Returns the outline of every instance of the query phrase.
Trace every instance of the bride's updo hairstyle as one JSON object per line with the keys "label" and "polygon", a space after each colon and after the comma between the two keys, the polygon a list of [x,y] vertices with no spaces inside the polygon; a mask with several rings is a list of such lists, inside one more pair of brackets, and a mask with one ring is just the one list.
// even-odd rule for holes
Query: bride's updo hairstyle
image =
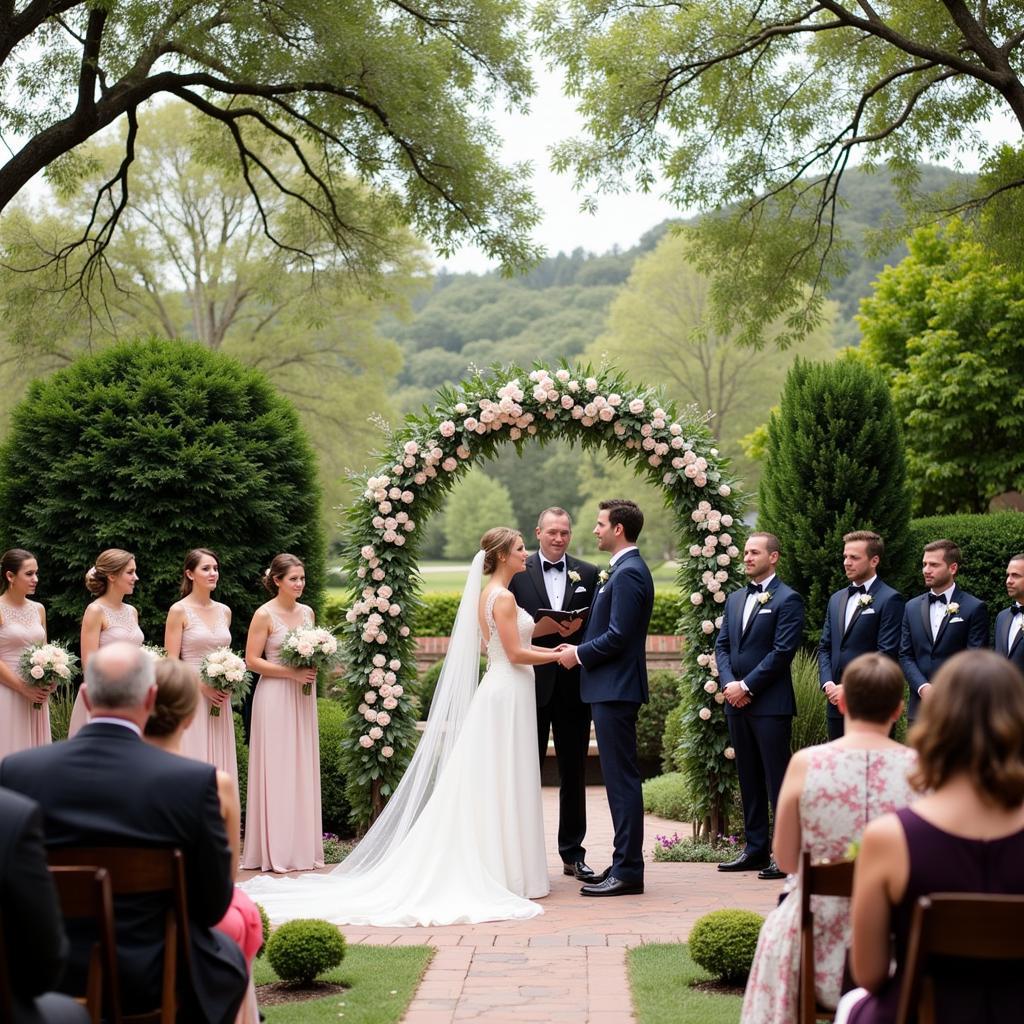
{"label": "bride's updo hairstyle", "polygon": [[85,585],[87,590],[96,597],[101,596],[107,592],[109,579],[123,572],[135,556],[126,550],[113,548],[104,550],[97,558],[94,564],[87,572],[85,576]]}
{"label": "bride's updo hairstyle", "polygon": [[494,572],[498,564],[507,556],[521,537],[520,531],[507,527],[494,527],[486,532],[481,539],[480,548],[485,554],[482,570],[484,574],[490,575]]}
{"label": "bride's updo hairstyle", "polygon": [[262,579],[263,585],[268,592],[276,596],[278,591],[279,582],[288,572],[291,568],[298,567],[304,568],[304,563],[297,556],[287,553],[282,553],[275,556],[268,567],[264,572]]}
{"label": "bride's updo hairstyle", "polygon": [[157,696],[153,711],[145,726],[146,736],[165,737],[171,735],[195,713],[199,699],[199,681],[194,668],[178,659],[161,658],[157,660],[155,666],[155,680],[157,688]]}

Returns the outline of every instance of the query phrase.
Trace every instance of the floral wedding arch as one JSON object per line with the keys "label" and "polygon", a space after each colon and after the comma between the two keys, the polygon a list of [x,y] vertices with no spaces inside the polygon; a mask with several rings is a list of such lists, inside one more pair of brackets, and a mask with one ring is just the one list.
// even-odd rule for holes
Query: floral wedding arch
{"label": "floral wedding arch", "polygon": [[346,698],[350,705],[345,752],[349,800],[361,825],[374,818],[399,780],[415,746],[415,705],[410,696],[416,677],[414,642],[409,622],[418,606],[417,548],[427,518],[440,507],[451,486],[476,463],[492,457],[499,446],[562,438],[626,461],[664,490],[666,503],[674,510],[681,543],[680,588],[688,597],[679,626],[686,641],[680,689],[684,720],[680,744],[681,760],[699,804],[694,811],[715,830],[735,776],[713,648],[727,591],[742,581],[739,537],[741,506],[706,424],[707,417],[691,409],[679,414],[654,388],[630,382],[614,367],[598,369],[562,363],[556,368],[511,366],[475,372],[456,387],[442,390],[435,408],[407,418],[381,454],[376,474],[357,479],[363,494],[345,513],[343,564],[356,587],[340,631],[346,650]]}

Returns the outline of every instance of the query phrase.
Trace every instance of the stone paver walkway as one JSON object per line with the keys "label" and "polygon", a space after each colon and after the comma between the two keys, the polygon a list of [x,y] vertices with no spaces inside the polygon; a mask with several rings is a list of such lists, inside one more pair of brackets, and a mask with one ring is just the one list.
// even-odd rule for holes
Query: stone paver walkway
{"label": "stone paver walkway", "polygon": [[[581,898],[578,881],[563,875],[554,837],[557,823],[557,790],[546,786],[543,798],[553,892],[541,902],[546,913],[528,921],[407,929],[343,928],[349,941],[377,945],[430,944],[438,950],[404,1019],[405,1024],[447,1024],[458,1021],[485,1021],[489,1024],[518,1024],[522,1022],[575,1022],[579,1024],[628,1024],[633,1021],[625,964],[626,947],[645,943],[684,941],[697,918],[714,909],[739,906],[765,914],[775,906],[782,883],[758,881],[755,874],[721,875],[714,865],[653,863],[650,855],[657,834],[685,833],[678,824],[650,816],[645,819],[646,892],[641,897]],[[588,788],[588,863],[600,872],[610,861],[612,830],[603,788]]]}

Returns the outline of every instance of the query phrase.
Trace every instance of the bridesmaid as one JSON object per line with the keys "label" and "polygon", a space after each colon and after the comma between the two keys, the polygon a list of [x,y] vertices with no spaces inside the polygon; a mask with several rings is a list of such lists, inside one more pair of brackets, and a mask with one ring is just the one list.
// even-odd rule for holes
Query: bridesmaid
{"label": "bridesmaid", "polygon": [[[45,611],[42,605],[29,599],[35,592],[38,581],[38,564],[33,554],[23,549],[10,549],[0,556],[0,685],[0,758],[12,752],[51,743],[48,697],[51,689],[33,687],[22,681],[18,669],[19,659],[27,647],[46,642],[46,626]],[[37,710],[31,706],[41,702],[43,707]]]}
{"label": "bridesmaid", "polygon": [[[212,595],[219,579],[219,563],[215,553],[205,548],[198,548],[189,552],[185,560],[181,585],[181,599],[171,606],[165,625],[164,646],[170,659],[178,658],[198,672],[205,656],[217,648],[231,646],[231,611],[227,605],[214,601]],[[199,683],[201,698],[198,710],[181,735],[181,754],[213,764],[232,778],[237,789],[238,777],[233,713],[228,693]],[[221,709],[219,716],[211,716],[210,710],[213,705]]]}
{"label": "bridesmaid", "polygon": [[[143,646],[144,636],[138,622],[138,615],[135,608],[124,603],[124,598],[132,594],[138,579],[134,554],[121,549],[114,548],[103,550],[85,576],[85,587],[96,598],[87,607],[82,619],[80,649],[83,670],[92,654],[100,647],[118,640]],[[70,721],[69,738],[73,737],[89,720],[88,713],[79,689]]]}
{"label": "bridesmaid", "polygon": [[323,866],[318,723],[315,689],[312,695],[302,694],[303,683],[315,682],[316,670],[284,666],[278,659],[281,644],[287,631],[313,623],[314,615],[310,607],[297,603],[305,588],[305,572],[303,562],[292,554],[278,554],[264,574],[263,585],[274,596],[254,613],[245,649],[248,668],[261,675],[253,698],[243,869],[281,872],[310,869]]}

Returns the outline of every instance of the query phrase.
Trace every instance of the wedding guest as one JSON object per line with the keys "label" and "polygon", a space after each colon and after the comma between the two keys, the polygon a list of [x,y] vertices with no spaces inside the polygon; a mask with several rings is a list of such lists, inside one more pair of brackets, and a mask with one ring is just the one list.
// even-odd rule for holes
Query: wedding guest
{"label": "wedding guest", "polygon": [[[171,606],[166,620],[164,642],[168,658],[180,659],[198,672],[204,658],[214,650],[231,645],[231,609],[226,605],[215,601],[212,596],[219,580],[219,563],[215,553],[204,547],[189,552],[185,560],[181,585],[181,599]],[[181,737],[181,753],[213,764],[232,778],[237,790],[238,776],[233,715],[229,692],[215,689],[200,681],[201,705]],[[219,715],[211,715],[211,708],[219,709]]]}
{"label": "wedding guest", "polygon": [[[245,959],[237,944],[212,928],[223,918],[232,898],[231,852],[222,817],[215,770],[211,766],[162,751],[142,741],[142,731],[155,705],[154,658],[136,645],[116,641],[94,652],[86,665],[82,697],[93,717],[73,740],[12,754],[0,762],[0,783],[37,801],[43,812],[46,846],[151,846],[184,851],[191,965],[189,986],[182,984],[182,1020],[223,1024],[233,1021],[248,983]],[[164,898],[157,893],[118,897],[117,921],[122,1008],[126,1014],[151,1009],[161,999],[164,938]],[[71,945],[67,979],[70,990],[82,990],[94,935],[73,920],[66,925]]]}
{"label": "wedding guest", "polygon": [[842,735],[844,718],[839,708],[844,669],[857,657],[871,651],[876,651],[894,660],[898,658],[904,599],[899,593],[878,577],[877,570],[884,551],[884,543],[879,534],[861,529],[844,535],[843,567],[850,584],[831,595],[821,635],[818,653],[819,677],[827,702],[827,726],[829,739],[834,740]]}
{"label": "wedding guest", "polygon": [[[902,712],[905,681],[895,661],[878,653],[866,653],[847,664],[839,700],[845,723],[844,735],[830,743],[802,749],[793,755],[781,786],[774,838],[774,858],[781,870],[791,873],[784,889],[788,896],[769,914],[761,930],[743,1002],[741,1024],[796,1024],[799,1004],[800,898],[798,870],[802,852],[809,851],[814,862],[844,860],[851,842],[859,840],[866,822],[906,805],[913,797],[908,776],[916,761],[913,751],[888,738],[890,729]],[[811,901],[814,920],[815,986],[818,1003],[833,1009],[839,1000],[847,950],[850,942],[849,900],[814,896]]]}
{"label": "wedding guest", "polygon": [[[911,781],[923,796],[912,805],[868,824],[856,863],[852,902],[853,939],[851,965],[854,978],[863,988],[844,995],[836,1019],[862,1024],[887,1024],[895,1019],[913,909],[920,896],[935,892],[1024,894],[1024,678],[1014,664],[990,651],[973,650],[953,655],[932,678],[932,689],[908,738],[918,753],[918,767]],[[1004,963],[960,962],[947,957],[933,979],[938,1024],[1018,1022],[1024,1002],[1024,976]]]}
{"label": "wedding guest", "polygon": [[48,697],[53,688],[31,686],[22,680],[19,670],[19,661],[26,648],[46,642],[46,620],[44,606],[29,599],[35,593],[38,582],[38,563],[31,551],[16,548],[4,552],[0,559],[0,685],[0,758],[10,753],[51,742]]}
{"label": "wedding guest", "polygon": [[[557,841],[564,873],[586,883],[593,880],[595,872],[585,863],[586,803],[586,768],[591,730],[591,707],[580,699],[580,666],[566,669],[556,662],[534,666],[537,715],[539,756],[542,767],[547,754],[549,738],[552,733],[559,776],[559,819]],[[572,535],[572,521],[566,510],[552,506],[540,514],[535,532],[540,549],[528,557],[525,572],[513,576],[508,585],[518,605],[532,615],[541,609],[571,610],[588,608],[596,595],[598,568],[567,553]],[[582,625],[574,633],[554,633],[535,641],[539,647],[554,647],[564,641],[579,645],[583,637]]]}
{"label": "wedding guest", "polygon": [[[155,705],[144,730],[145,740],[169,753],[186,756],[183,743],[192,719],[206,710],[204,702],[200,700],[200,683],[196,672],[192,666],[169,657],[157,661],[155,669],[157,692]],[[254,1024],[260,1019],[251,976],[253,962],[263,941],[262,921],[257,907],[245,893],[235,886],[230,905],[224,917],[214,927],[234,940],[245,955],[250,974],[250,983],[237,1024]],[[216,777],[221,812],[231,851],[231,878],[236,875],[240,857],[240,806],[236,779],[223,770],[217,770]]]}
{"label": "wedding guest", "polygon": [[994,648],[997,653],[1012,660],[1017,667],[1024,672],[1024,645],[1021,641],[1024,634],[1024,554],[1016,554],[1009,560],[1006,573],[1006,589],[1011,602],[1009,608],[1005,608],[998,613],[995,626]]}
{"label": "wedding guest", "polygon": [[770,857],[769,804],[776,810],[783,777],[789,761],[792,718],[796,712],[790,665],[799,647],[804,624],[803,598],[779,579],[775,572],[780,553],[779,540],[772,534],[759,531],[748,536],[744,552],[744,568],[749,581],[745,589],[732,593],[726,601],[722,627],[716,640],[716,661],[725,699],[730,739],[735,750],[745,827],[746,848],[736,859],[717,865],[720,872],[758,870],[760,879],[770,880],[785,877]]}
{"label": "wedding guest", "polygon": [[[305,588],[305,566],[297,556],[285,553],[275,556],[263,577],[263,585],[274,596],[255,612],[248,633],[246,656],[247,667],[261,676],[253,695],[243,868],[279,872],[313,869],[324,864],[321,814],[319,744],[315,682],[316,669],[289,667],[278,660],[282,642],[290,630],[315,623],[312,609],[298,602]],[[303,694],[304,684],[314,684],[311,694]]]}
{"label": "wedding guest", "polygon": [[[129,551],[113,548],[103,550],[85,576],[85,587],[96,598],[86,608],[81,625],[80,648],[83,671],[92,655],[100,648],[114,642],[126,642],[142,647],[145,637],[138,623],[138,615],[135,608],[124,603],[124,598],[132,594],[138,579],[135,557]],[[74,737],[89,719],[80,689],[75,701],[70,721],[69,738]]]}
{"label": "wedding guest", "polygon": [[908,721],[914,723],[922,701],[928,699],[931,679],[946,660],[961,650],[988,647],[988,615],[985,603],[960,588],[956,582],[961,558],[960,548],[951,540],[942,539],[927,544],[923,551],[922,570],[927,592],[908,601],[905,607],[901,630],[899,661],[909,686]]}

